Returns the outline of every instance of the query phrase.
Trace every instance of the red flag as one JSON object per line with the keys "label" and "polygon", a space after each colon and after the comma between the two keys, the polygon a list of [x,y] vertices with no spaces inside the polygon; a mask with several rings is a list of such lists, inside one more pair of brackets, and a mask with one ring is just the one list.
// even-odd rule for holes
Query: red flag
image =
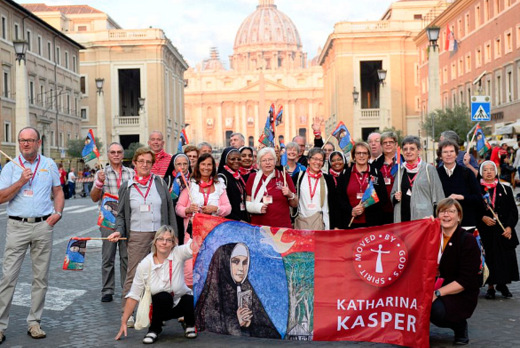
{"label": "red flag", "polygon": [[448,23],[446,28],[445,45],[445,51],[449,51],[450,47],[451,29],[450,31],[449,25]]}
{"label": "red flag", "polygon": [[440,225],[438,220],[422,220],[355,230],[346,231],[315,231],[315,275],[314,340],[334,340],[367,341],[394,344],[413,347],[429,347],[429,317],[436,272],[440,233]]}
{"label": "red flag", "polygon": [[399,145],[397,148],[396,162],[399,166],[401,163],[401,150]]}

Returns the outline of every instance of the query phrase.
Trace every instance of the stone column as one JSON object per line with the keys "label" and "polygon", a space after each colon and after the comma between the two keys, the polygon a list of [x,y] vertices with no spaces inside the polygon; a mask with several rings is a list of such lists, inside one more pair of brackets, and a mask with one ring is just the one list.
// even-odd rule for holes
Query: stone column
{"label": "stone column", "polygon": [[[25,127],[30,126],[29,111],[28,98],[28,79],[27,68],[25,59],[21,59],[16,62],[16,78],[15,91],[16,95],[15,99],[16,103],[15,114],[15,137],[17,137],[20,130]],[[16,155],[20,154],[18,146],[15,146],[16,150]]]}

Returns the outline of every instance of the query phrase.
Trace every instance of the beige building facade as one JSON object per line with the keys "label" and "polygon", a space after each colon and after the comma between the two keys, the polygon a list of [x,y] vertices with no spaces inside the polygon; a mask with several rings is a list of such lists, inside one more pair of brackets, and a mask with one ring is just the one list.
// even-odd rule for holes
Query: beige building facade
{"label": "beige building facade", "polygon": [[302,49],[301,41],[297,28],[288,16],[279,10],[273,0],[259,0],[256,10],[245,18],[238,30],[235,39],[233,53],[229,58],[229,69],[226,69],[219,56],[217,48],[212,48],[209,58],[186,72],[185,107],[188,137],[191,144],[206,141],[218,148],[229,146],[229,136],[234,132],[241,132],[246,138],[246,144],[257,146],[259,137],[264,128],[270,105],[274,102],[276,110],[282,105],[284,110],[283,123],[276,128],[276,138],[281,135],[288,141],[296,135],[303,135],[309,143],[313,138],[311,126],[314,117],[324,117],[322,68],[313,61],[308,61],[306,53]]}
{"label": "beige building facade", "polygon": [[[66,156],[65,150],[68,139],[77,139],[81,133],[80,106],[81,93],[80,92],[79,51],[82,46],[75,41],[54,28],[25,8],[10,0],[0,2],[0,53],[2,80],[0,88],[0,102],[1,106],[0,119],[0,135],[2,151],[14,156],[17,150],[17,133],[22,125],[29,125],[38,129],[43,140],[41,150],[42,154],[57,159]],[[24,40],[27,44],[24,67],[17,61],[13,45],[15,40]],[[23,103],[16,98],[17,93],[22,96],[26,93],[27,98],[23,97]],[[25,120],[17,122],[17,115]],[[27,71],[20,75],[20,68]]]}
{"label": "beige building facade", "polygon": [[[486,122],[482,125],[497,127],[520,120],[520,0],[457,0],[430,24],[440,27],[439,44],[439,77],[442,108],[452,108],[457,105],[470,105],[472,96],[477,95],[490,96],[491,106],[491,122]],[[421,112],[423,116],[427,114],[428,94],[428,58],[427,53],[428,39],[424,29],[416,38],[419,61],[419,75],[421,95]],[[453,37],[457,42],[457,51],[450,51],[446,47],[446,36],[448,29],[453,33]]]}
{"label": "beige building facade", "polygon": [[[366,139],[371,132],[393,127],[407,134],[420,135],[421,101],[418,51],[413,39],[424,27],[447,7],[447,1],[425,0],[411,1],[401,0],[393,3],[379,21],[351,22],[340,22],[335,24],[334,30],[329,36],[319,58],[319,63],[323,69],[324,91],[324,111],[327,118],[327,132],[331,131],[339,121],[343,121],[355,140]],[[381,84],[377,70],[386,70],[386,77]]]}
{"label": "beige building facade", "polygon": [[[86,134],[91,127],[106,145],[114,141],[120,142],[125,149],[132,143],[139,142],[146,145],[150,131],[159,130],[164,133],[165,150],[171,153],[176,151],[179,134],[185,123],[184,116],[184,73],[188,66],[183,57],[161,29],[154,28],[133,30],[121,28],[109,15],[86,5],[68,6],[48,6],[41,4],[24,4],[52,25],[83,45],[85,49],[81,50],[79,64],[80,69],[82,98],[80,107],[82,136]],[[96,79],[103,79],[102,90],[97,89]]]}

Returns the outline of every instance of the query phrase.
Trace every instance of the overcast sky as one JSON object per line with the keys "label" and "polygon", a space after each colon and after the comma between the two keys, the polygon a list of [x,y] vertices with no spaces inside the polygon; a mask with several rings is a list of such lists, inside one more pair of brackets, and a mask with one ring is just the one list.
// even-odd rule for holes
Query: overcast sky
{"label": "overcast sky", "polygon": [[[233,45],[236,33],[243,20],[256,9],[259,0],[42,0],[48,5],[75,5],[86,4],[109,14],[109,16],[125,29],[135,29],[153,27],[162,29],[192,67],[209,56],[210,47],[218,47],[221,59],[228,65],[228,56],[232,54]],[[275,0],[278,9],[287,15],[295,24],[302,40],[303,48],[310,59],[316,55],[318,47],[323,46],[335,23],[341,21],[379,20],[393,0],[367,0],[363,1],[343,0]],[[40,1],[16,0],[21,3],[38,2]]]}

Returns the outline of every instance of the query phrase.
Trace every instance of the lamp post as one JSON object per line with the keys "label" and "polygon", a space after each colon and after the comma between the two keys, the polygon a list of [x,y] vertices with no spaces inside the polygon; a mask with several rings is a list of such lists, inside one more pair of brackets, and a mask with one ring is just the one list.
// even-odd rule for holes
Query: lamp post
{"label": "lamp post", "polygon": [[352,94],[353,98],[354,105],[355,104],[357,104],[359,99],[359,91],[357,91],[355,86],[354,86]]}
{"label": "lamp post", "polygon": [[387,74],[387,70],[383,69],[378,69],[377,71],[379,82],[382,85],[384,85],[384,81],[385,81]]}
{"label": "lamp post", "polygon": [[[15,91],[16,95],[15,99],[16,103],[15,114],[15,127],[16,135],[22,129],[30,125],[29,115],[28,94],[28,76],[26,62],[26,53],[28,45],[27,41],[23,40],[14,40],[13,43],[14,49],[16,56],[16,60],[18,63],[16,66],[16,84]],[[16,145],[16,154],[19,155],[19,149]]]}
{"label": "lamp post", "polygon": [[[104,100],[104,90],[103,92],[104,78],[96,78],[95,80],[97,91],[97,109],[96,107],[97,115],[97,133],[96,137],[102,144],[105,149],[108,149],[106,140],[107,139],[106,134],[106,118]],[[105,164],[107,160],[106,151],[101,151],[100,156],[100,162]]]}
{"label": "lamp post", "polygon": [[430,48],[428,58],[428,113],[432,118],[432,158],[435,158],[435,124],[434,111],[441,108],[440,95],[439,66],[439,48],[437,44],[441,27],[434,26],[426,27],[426,31],[430,44]]}
{"label": "lamp post", "polygon": [[[384,86],[386,77],[387,77],[387,70],[385,69],[378,69],[377,72],[378,79],[379,85],[379,98],[377,108],[378,106],[379,112],[379,121],[380,125],[384,128],[386,128],[390,127],[390,120],[386,117],[387,113],[385,111],[382,106],[386,105],[383,101],[383,92],[385,91],[382,87]],[[386,96],[387,96],[390,90],[386,89],[385,97]]]}

